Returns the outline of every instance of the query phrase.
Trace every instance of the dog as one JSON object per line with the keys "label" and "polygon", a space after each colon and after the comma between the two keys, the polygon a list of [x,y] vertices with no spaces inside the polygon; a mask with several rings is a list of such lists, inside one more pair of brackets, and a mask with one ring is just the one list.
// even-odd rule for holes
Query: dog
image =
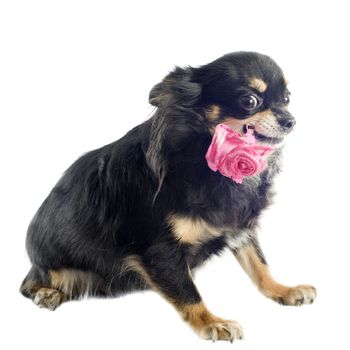
{"label": "dog", "polygon": [[[61,303],[86,296],[113,297],[130,292],[151,289],[159,293],[175,307],[185,321],[204,339],[232,341],[243,337],[242,328],[237,322],[220,318],[209,311],[195,285],[192,272],[212,256],[221,252],[228,246],[244,270],[265,296],[281,304],[288,305],[312,304],[316,296],[316,289],[308,284],[289,288],[275,281],[271,275],[257,237],[257,225],[260,214],[271,203],[273,178],[279,172],[283,138],[294,128],[295,120],[288,110],[289,96],[286,79],[280,67],[268,56],[253,52],[234,52],[226,55],[208,64],[197,67],[176,68],[150,90],[149,101],[155,108],[154,114],[142,124],[135,127],[119,140],[84,155],[71,165],[49,194],[30,223],[27,234],[26,246],[32,265],[20,288],[22,294],[31,299],[40,307],[55,310]],[[215,128],[221,122],[242,135],[251,127],[258,143],[275,146],[275,151],[269,156],[266,169],[258,175],[245,178],[241,185],[210,169],[204,157],[212,139]]]}

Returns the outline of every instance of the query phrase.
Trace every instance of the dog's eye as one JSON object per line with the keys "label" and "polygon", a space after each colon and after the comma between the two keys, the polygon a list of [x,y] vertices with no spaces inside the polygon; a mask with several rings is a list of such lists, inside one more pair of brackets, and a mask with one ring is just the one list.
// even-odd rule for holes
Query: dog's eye
{"label": "dog's eye", "polygon": [[283,98],[284,105],[285,103],[286,105],[289,104],[290,100],[290,93],[288,92],[286,92]]}
{"label": "dog's eye", "polygon": [[260,103],[256,96],[252,95],[243,95],[245,96],[241,96],[239,101],[242,107],[247,110],[253,110],[257,108]]}

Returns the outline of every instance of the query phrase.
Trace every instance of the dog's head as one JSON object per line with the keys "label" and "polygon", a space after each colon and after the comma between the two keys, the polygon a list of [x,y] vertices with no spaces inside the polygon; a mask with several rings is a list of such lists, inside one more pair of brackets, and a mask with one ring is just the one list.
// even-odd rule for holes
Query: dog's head
{"label": "dog's head", "polygon": [[174,104],[193,109],[204,116],[209,129],[213,131],[215,126],[220,123],[224,123],[242,134],[249,128],[253,128],[256,139],[260,142],[274,144],[281,142],[286,134],[292,130],[296,121],[288,111],[289,95],[287,84],[282,71],[274,61],[267,56],[252,52],[238,52],[226,55],[206,65],[196,68],[177,68],[151,90],[150,97],[150,103],[158,107],[167,106]]}

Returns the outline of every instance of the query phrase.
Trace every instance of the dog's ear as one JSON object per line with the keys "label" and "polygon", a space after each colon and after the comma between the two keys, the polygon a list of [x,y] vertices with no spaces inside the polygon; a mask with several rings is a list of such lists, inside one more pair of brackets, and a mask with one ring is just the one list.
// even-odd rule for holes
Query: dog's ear
{"label": "dog's ear", "polygon": [[158,183],[157,189],[154,195],[153,202],[154,202],[157,196],[160,191],[166,175],[168,168],[168,163],[165,154],[164,144],[164,140],[166,136],[166,132],[167,126],[164,116],[161,114],[157,114],[152,118],[152,122],[150,132],[150,140],[148,148],[146,152],[146,157],[147,163],[153,172]]}
{"label": "dog's ear", "polygon": [[200,99],[201,91],[201,87],[198,83],[191,81],[192,77],[192,68],[190,67],[184,68],[176,67],[175,70],[168,74],[163,80],[163,81],[155,85],[150,92],[149,97],[149,103],[157,107],[171,103],[188,107],[192,106]]}
{"label": "dog's ear", "polygon": [[201,93],[201,85],[192,81],[192,75],[193,69],[190,67],[184,68],[176,67],[173,71],[166,76],[163,81],[153,87],[149,95],[149,102],[153,105],[160,108],[152,119],[152,124],[150,132],[150,142],[146,154],[147,163],[152,170],[158,182],[158,187],[154,196],[155,200],[161,188],[168,170],[167,147],[165,143],[169,129],[174,134],[182,119],[174,115],[168,116],[168,107],[172,105],[184,107],[192,107],[199,101]]}

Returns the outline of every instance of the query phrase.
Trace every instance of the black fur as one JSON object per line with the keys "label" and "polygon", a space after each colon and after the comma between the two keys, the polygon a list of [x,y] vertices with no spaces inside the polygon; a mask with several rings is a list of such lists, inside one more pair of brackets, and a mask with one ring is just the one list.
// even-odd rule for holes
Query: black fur
{"label": "black fur", "polygon": [[[254,231],[260,213],[269,203],[270,189],[274,175],[278,170],[278,151],[269,159],[269,166],[260,176],[259,181],[246,181],[242,184],[236,184],[232,180],[210,170],[204,157],[212,138],[212,127],[228,116],[234,116],[238,119],[248,118],[252,113],[243,110],[237,101],[241,93],[249,91],[248,80],[253,77],[262,78],[269,86],[260,110],[268,108],[279,110],[288,116],[282,102],[285,86],[281,70],[269,57],[259,54],[242,52],[227,55],[207,65],[197,68],[177,68],[150,91],[150,103],[158,108],[152,117],[113,143],[83,155],[64,174],[39,209],[29,226],[26,245],[33,268],[24,283],[31,279],[48,284],[45,272],[50,270],[71,269],[94,272],[103,278],[110,294],[115,295],[133,290],[144,289],[149,286],[142,276],[125,267],[125,258],[131,256],[138,257],[155,285],[168,297],[178,303],[195,303],[202,300],[187,270],[201,264],[213,254],[219,254],[227,245],[227,236],[233,233],[217,237],[193,247],[188,244],[182,244],[175,238],[167,219],[172,214],[202,219],[216,227],[231,227],[237,236],[241,230]],[[221,112],[216,122],[206,117],[208,108],[214,104],[220,106]]]}

